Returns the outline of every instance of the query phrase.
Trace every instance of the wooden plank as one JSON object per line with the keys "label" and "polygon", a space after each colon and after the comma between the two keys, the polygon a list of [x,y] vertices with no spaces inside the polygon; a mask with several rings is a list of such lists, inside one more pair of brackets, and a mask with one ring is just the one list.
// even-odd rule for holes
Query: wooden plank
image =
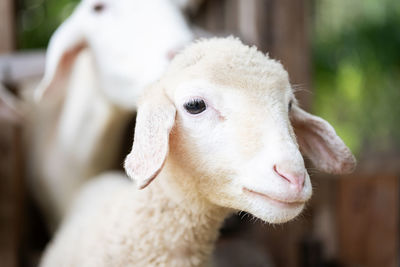
{"label": "wooden plank", "polygon": [[224,5],[225,15],[224,27],[224,31],[235,36],[239,35],[238,27],[239,28],[238,14],[239,10],[239,2],[241,2],[241,0],[227,0],[229,1],[225,1]]}
{"label": "wooden plank", "polygon": [[260,1],[256,0],[249,0],[245,1],[241,0],[242,1],[238,1],[238,18],[237,16],[238,24],[238,31],[242,38],[249,44],[259,46],[260,44],[259,35],[259,31],[257,23],[256,24],[258,15],[257,9],[258,5],[256,4]]}
{"label": "wooden plank", "polygon": [[[22,165],[19,159],[19,145],[21,141],[20,128],[9,121],[4,120],[8,116],[0,116],[0,237],[0,256],[1,266],[8,267],[15,267],[20,265],[19,258],[19,250],[21,246],[21,217],[23,213],[22,208],[22,173],[20,173]],[[0,55],[12,52],[15,48],[15,32],[14,9],[14,0],[0,0]],[[0,72],[3,74],[8,70],[2,66]],[[0,107],[0,112],[4,112],[7,108]],[[5,82],[2,78],[0,82]],[[0,105],[5,104],[0,101]]]}
{"label": "wooden plank", "polygon": [[399,212],[400,208],[399,201],[400,176],[395,174],[378,174],[376,175],[354,175],[340,181],[339,187],[337,211],[338,215],[339,243],[340,258],[346,266],[379,266],[392,267],[399,266],[398,251],[399,253]]}
{"label": "wooden plank", "polygon": [[15,46],[15,32],[14,9],[14,0],[1,0],[0,3],[0,54],[8,53],[14,50]]}
{"label": "wooden plank", "polygon": [[22,52],[14,53],[10,53],[6,55],[0,55],[0,82],[3,82],[15,84],[19,84],[24,81],[33,78],[40,77],[43,75],[45,66],[45,51],[37,51]]}
{"label": "wooden plank", "polygon": [[[20,265],[20,257],[22,221],[21,217],[23,213],[22,198],[24,191],[22,175],[21,149],[20,145],[22,141],[20,127],[8,121],[2,119],[0,122],[0,214],[0,256],[1,266],[8,267],[15,267]],[[0,0],[0,55],[12,52],[15,48],[15,12],[14,7],[15,1],[11,0]],[[8,68],[1,66],[0,73],[7,74]],[[0,82],[7,82],[7,79],[1,79]],[[7,110],[0,107],[0,111]],[[0,101],[0,105],[5,104]]]}
{"label": "wooden plank", "polygon": [[[267,27],[267,48],[273,58],[280,60],[287,70],[292,83],[298,91],[296,95],[304,108],[309,108],[311,104],[311,76],[310,67],[311,62],[309,37],[308,6],[309,1],[305,0],[299,0],[295,1],[289,0],[271,0],[263,4],[269,9],[265,11],[268,24]],[[265,12],[261,10],[260,12]]]}
{"label": "wooden plank", "polygon": [[219,34],[224,31],[225,27],[225,22],[224,24],[225,16],[225,11],[224,7],[225,1],[223,0],[215,0],[211,1],[205,1],[198,13],[194,19],[197,25],[201,26],[208,31],[214,34]]}
{"label": "wooden plank", "polygon": [[23,187],[21,156],[20,150],[21,138],[21,129],[2,120],[0,123],[1,132],[0,130],[0,237],[0,252],[1,266],[10,267],[18,266],[19,260],[19,250],[21,246],[21,233],[22,199],[24,191]]}

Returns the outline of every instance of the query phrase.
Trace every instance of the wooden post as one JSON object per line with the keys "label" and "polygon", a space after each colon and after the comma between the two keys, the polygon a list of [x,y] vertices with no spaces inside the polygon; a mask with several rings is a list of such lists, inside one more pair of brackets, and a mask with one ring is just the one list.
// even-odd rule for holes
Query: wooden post
{"label": "wooden post", "polygon": [[14,4],[14,0],[1,0],[0,3],[0,54],[8,53],[14,50],[15,46],[15,33]]}
{"label": "wooden post", "polygon": [[19,254],[21,246],[22,210],[22,206],[23,195],[25,191],[22,176],[21,165],[21,142],[22,136],[21,128],[4,121],[0,121],[0,209],[0,252],[1,266],[8,267],[14,267],[19,266]]}
{"label": "wooden post", "polygon": [[309,34],[308,30],[310,27],[308,19],[308,0],[269,0],[264,3],[268,8],[266,17],[269,24],[267,31],[269,33],[265,41],[268,50],[273,58],[280,60],[287,70],[292,83],[296,89],[300,89],[296,94],[303,107],[309,108],[311,104],[311,78],[310,63],[311,59],[310,54]]}
{"label": "wooden post", "polygon": [[[24,191],[24,185],[22,175],[21,145],[22,139],[22,131],[20,126],[1,119],[0,124],[0,237],[0,258],[1,266],[8,267],[15,267],[20,266],[20,260],[21,238],[23,207],[22,203]],[[11,53],[15,48],[15,31],[14,0],[0,0],[0,54]],[[8,71],[6,70],[0,69],[0,71]],[[1,83],[6,81],[0,80]]]}

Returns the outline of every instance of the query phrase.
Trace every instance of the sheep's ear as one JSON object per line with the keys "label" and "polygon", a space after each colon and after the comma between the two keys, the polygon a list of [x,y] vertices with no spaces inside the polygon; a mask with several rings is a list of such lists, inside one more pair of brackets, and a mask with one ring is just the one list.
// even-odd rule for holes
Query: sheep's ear
{"label": "sheep's ear", "polygon": [[349,149],[336,133],[333,127],[326,121],[319,117],[309,114],[297,106],[293,106],[291,113],[291,120],[302,154],[309,158],[315,166],[315,167],[324,172],[336,174],[343,174],[352,172],[356,165],[356,160]]}
{"label": "sheep's ear", "polygon": [[49,44],[46,56],[46,64],[44,76],[35,93],[35,97],[37,101],[50,94],[61,94],[69,77],[73,63],[79,53],[86,45],[80,23],[79,17],[73,15],[60,26],[53,35]]}
{"label": "sheep's ear", "polygon": [[135,181],[139,189],[143,189],[154,180],[161,170],[167,156],[169,147],[169,134],[174,124],[176,111],[175,107],[165,95],[159,96],[157,94],[147,94],[147,98],[140,103],[137,114],[134,139],[132,150],[125,160],[125,168],[127,175]]}

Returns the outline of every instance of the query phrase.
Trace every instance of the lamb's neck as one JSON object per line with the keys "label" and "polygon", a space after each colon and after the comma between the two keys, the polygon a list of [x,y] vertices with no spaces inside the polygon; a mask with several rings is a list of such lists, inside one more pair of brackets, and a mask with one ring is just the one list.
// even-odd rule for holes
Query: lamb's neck
{"label": "lamb's neck", "polygon": [[182,199],[182,201],[177,201],[176,195],[171,197],[171,194],[178,194],[163,183],[163,177],[158,177],[149,187],[147,192],[155,205],[152,206],[156,212],[161,212],[162,219],[160,223],[168,223],[168,231],[163,232],[165,239],[170,240],[167,255],[174,264],[170,266],[208,266],[215,243],[218,237],[220,227],[230,211],[224,208],[208,203],[200,206],[195,203],[186,201]]}
{"label": "lamb's neck", "polygon": [[46,150],[43,158],[38,166],[38,177],[43,177],[46,181],[53,181],[56,176],[58,181],[62,181],[62,187],[52,187],[60,190],[48,191],[49,197],[49,201],[53,202],[54,208],[59,214],[55,217],[60,217],[68,208],[72,198],[78,188],[91,177],[109,168],[113,167],[118,157],[119,144],[121,141],[126,123],[132,115],[111,105],[104,100],[93,97],[92,101],[72,103],[67,101],[61,112],[59,119],[55,123],[54,128],[51,136],[42,141],[46,144]]}
{"label": "lamb's neck", "polygon": [[89,158],[97,147],[106,145],[114,139],[119,140],[115,138],[113,133],[107,133],[107,129],[111,128],[115,132],[119,133],[123,127],[129,115],[129,113],[112,105],[102,98],[103,97],[96,97],[88,98],[87,101],[78,102],[76,101],[67,101],[61,114],[59,122],[57,126],[56,141],[65,150],[79,148],[83,154],[87,153]]}

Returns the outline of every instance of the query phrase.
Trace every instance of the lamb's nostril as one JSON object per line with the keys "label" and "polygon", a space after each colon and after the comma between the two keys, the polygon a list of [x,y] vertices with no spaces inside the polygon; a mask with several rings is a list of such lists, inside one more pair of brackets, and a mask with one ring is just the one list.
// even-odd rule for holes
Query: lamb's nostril
{"label": "lamb's nostril", "polygon": [[276,173],[281,177],[286,180],[290,183],[292,183],[290,179],[283,174],[281,173],[277,170],[277,166],[275,165],[274,164],[273,169],[275,172]]}
{"label": "lamb's nostril", "polygon": [[306,172],[302,172],[295,171],[283,170],[281,169],[275,165],[274,164],[273,169],[275,172],[277,174],[282,178],[289,182],[289,183],[294,185],[300,190],[304,187],[305,183]]}

